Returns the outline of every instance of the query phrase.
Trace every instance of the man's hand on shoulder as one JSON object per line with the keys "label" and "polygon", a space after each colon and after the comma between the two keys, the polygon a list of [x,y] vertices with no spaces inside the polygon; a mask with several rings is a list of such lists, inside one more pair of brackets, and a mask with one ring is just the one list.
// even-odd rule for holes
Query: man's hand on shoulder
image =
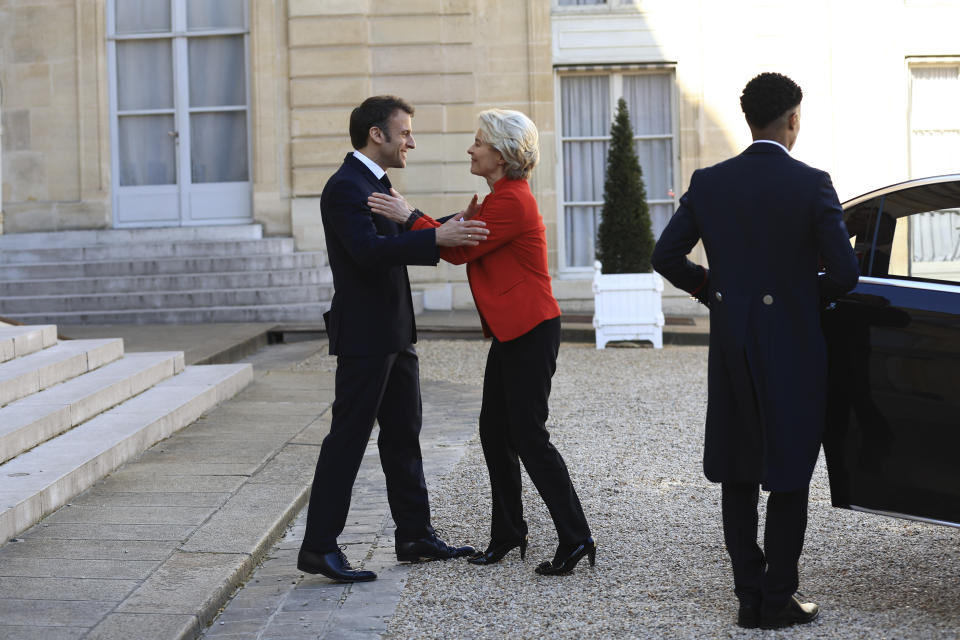
{"label": "man's hand on shoulder", "polygon": [[464,220],[458,216],[453,216],[436,229],[436,242],[438,246],[446,247],[475,246],[487,238],[489,231],[486,227],[486,223],[480,220]]}

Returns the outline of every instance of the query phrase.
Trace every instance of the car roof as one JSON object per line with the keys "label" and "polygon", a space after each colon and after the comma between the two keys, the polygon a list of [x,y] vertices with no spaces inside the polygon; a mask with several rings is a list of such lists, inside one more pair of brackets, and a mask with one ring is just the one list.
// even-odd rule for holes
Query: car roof
{"label": "car roof", "polygon": [[848,210],[860,204],[885,195],[883,209],[886,214],[894,218],[921,212],[960,207],[960,174],[949,174],[906,181],[875,190],[842,203],[843,210]]}

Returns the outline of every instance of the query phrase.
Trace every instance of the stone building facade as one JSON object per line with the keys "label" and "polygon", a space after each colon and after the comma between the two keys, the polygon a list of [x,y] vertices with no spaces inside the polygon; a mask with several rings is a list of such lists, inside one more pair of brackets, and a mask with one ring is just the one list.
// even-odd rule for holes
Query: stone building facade
{"label": "stone building facade", "polygon": [[[478,110],[494,106],[524,110],[540,127],[542,156],[531,182],[545,221],[556,292],[566,309],[589,308],[593,234],[602,188],[604,141],[617,97],[624,95],[636,110],[633,116],[656,228],[662,228],[693,170],[734,154],[750,141],[737,104],[741,87],[756,72],[773,69],[792,75],[804,88],[803,132],[794,155],[832,173],[841,198],[914,176],[960,170],[960,110],[960,53],[955,35],[960,5],[946,0],[813,0],[799,4],[757,0],[391,0],[0,0],[0,111],[2,115],[2,220],[4,233],[139,226],[200,225],[247,221],[261,223],[267,235],[293,235],[300,250],[323,248],[318,201],[323,184],[350,149],[346,128],[349,110],[370,94],[395,93],[414,103],[416,149],[392,181],[413,203],[432,214],[455,211],[486,185],[469,174],[466,150],[472,139]],[[412,268],[415,287],[426,290],[426,305],[441,308],[471,306],[462,267]],[[673,291],[678,309],[688,302]]]}

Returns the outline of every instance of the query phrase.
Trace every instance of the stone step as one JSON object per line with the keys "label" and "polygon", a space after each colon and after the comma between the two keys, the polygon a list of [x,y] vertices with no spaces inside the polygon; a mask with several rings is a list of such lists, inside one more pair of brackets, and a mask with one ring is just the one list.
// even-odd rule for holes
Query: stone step
{"label": "stone step", "polygon": [[270,271],[286,269],[308,269],[326,266],[326,252],[300,252],[291,254],[220,257],[163,258],[139,260],[114,260],[79,263],[73,262],[64,262],[9,265],[0,265],[0,281],[76,278],[81,277],[112,277],[200,273],[207,272]]}
{"label": "stone step", "polygon": [[0,265],[24,264],[69,263],[100,261],[139,260],[154,258],[193,257],[223,257],[288,254],[294,252],[294,242],[292,238],[277,237],[254,240],[243,240],[212,242],[180,242],[172,240],[143,243],[104,244],[84,247],[5,249],[0,252]]}
{"label": "stone step", "polygon": [[89,311],[39,314],[9,314],[8,317],[28,324],[47,323],[54,323],[62,325],[75,324],[183,324],[229,322],[318,323],[322,325],[322,314],[329,309],[329,302],[310,302],[304,303],[277,305],[237,306],[195,308],[144,309],[117,311],[106,310],[97,312]]}
{"label": "stone step", "polygon": [[184,371],[184,352],[133,353],[97,369],[14,402],[0,409],[0,464],[26,451],[145,391],[158,383]]}
{"label": "stone step", "polygon": [[181,274],[146,276],[72,278],[7,282],[0,282],[0,298],[35,295],[39,296],[66,293],[77,295],[158,291],[184,291],[222,289],[263,288],[325,284],[332,284],[332,273],[327,266],[307,269],[271,271]]}
{"label": "stone step", "polygon": [[172,378],[5,463],[0,466],[0,540],[9,539],[68,502],[95,482],[154,444],[196,420],[206,411],[235,394],[252,380],[252,367],[248,364],[235,365],[208,365],[188,367],[180,374]]}
{"label": "stone step", "polygon": [[0,249],[86,247],[103,244],[118,244],[159,242],[232,241],[262,239],[262,227],[258,223],[244,225],[229,225],[178,227],[162,227],[135,229],[113,229],[0,234]]}
{"label": "stone step", "polygon": [[55,325],[28,326],[17,326],[0,323],[0,363],[40,351],[57,344],[57,329]]}
{"label": "stone step", "polygon": [[73,312],[87,312],[189,308],[291,304],[318,302],[332,298],[333,286],[308,285],[303,286],[184,291],[160,291],[145,293],[114,293],[87,295],[70,294],[62,295],[14,297],[0,298],[0,316],[13,317],[17,314],[35,314]]}
{"label": "stone step", "polygon": [[23,356],[0,364],[0,407],[96,369],[123,356],[123,339],[96,339],[64,341],[38,352]]}

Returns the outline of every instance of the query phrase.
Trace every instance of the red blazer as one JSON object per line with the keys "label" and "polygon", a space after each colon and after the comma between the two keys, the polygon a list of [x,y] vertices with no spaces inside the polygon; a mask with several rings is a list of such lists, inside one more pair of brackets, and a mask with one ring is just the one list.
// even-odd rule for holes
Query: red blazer
{"label": "red blazer", "polygon": [[[495,183],[493,192],[484,199],[475,218],[485,222],[490,233],[487,239],[474,247],[440,248],[440,258],[455,264],[467,263],[467,274],[472,293],[481,318],[484,335],[504,342],[520,337],[542,322],[562,315],[559,306],[553,295],[548,266],[545,226],[527,181],[523,179],[512,180],[505,177]],[[425,215],[414,221],[413,229],[440,226],[438,222]]]}

